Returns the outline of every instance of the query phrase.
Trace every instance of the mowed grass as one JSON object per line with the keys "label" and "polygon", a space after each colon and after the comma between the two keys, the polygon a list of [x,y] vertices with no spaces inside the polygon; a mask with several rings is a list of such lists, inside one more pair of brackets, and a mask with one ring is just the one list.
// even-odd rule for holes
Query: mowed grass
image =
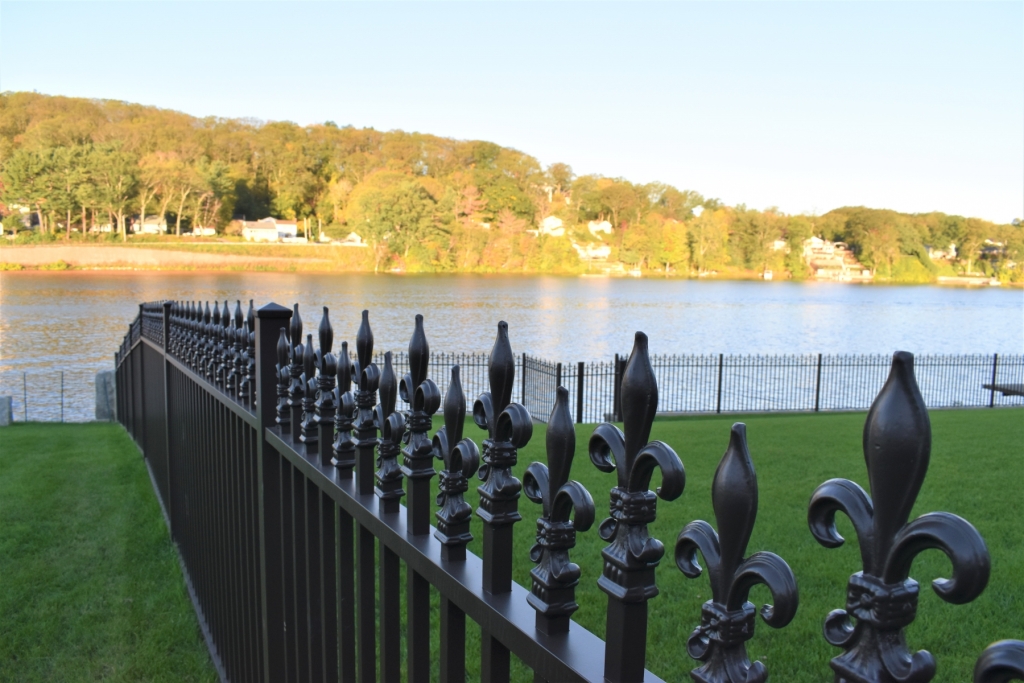
{"label": "mowed grass", "polygon": [[218,680],[200,633],[170,540],[140,454],[120,426],[111,424],[62,425],[29,423],[0,428],[0,681],[213,681]]}
{"label": "mowed grass", "polygon": [[[669,443],[682,458],[688,478],[683,496],[674,501],[658,501],[658,517],[649,531],[666,545],[666,555],[656,573],[660,594],[649,603],[648,669],[668,681],[689,680],[688,672],[697,665],[685,652],[686,639],[699,622],[701,604],[711,596],[706,574],[695,580],[688,579],[675,567],[673,550],[678,533],[691,520],[704,519],[717,528],[710,500],[713,474],[728,443],[731,424],[738,420],[747,423],[748,441],[759,482],[759,513],[747,553],[768,549],[782,556],[795,571],[801,602],[792,624],[774,631],[758,618],[755,636],[747,645],[751,658],[763,660],[775,681],[819,681],[832,678],[828,660],[841,652],[822,639],[822,622],[830,610],[845,607],[845,587],[849,575],[862,569],[856,536],[846,516],[838,515],[838,527],[848,543],[837,549],[826,549],[815,541],[807,527],[807,503],[816,486],[833,477],[849,478],[869,490],[861,444],[865,413],[846,414],[721,416],[658,419],[651,437]],[[1024,415],[1020,409],[932,411],[933,446],[930,467],[911,518],[930,511],[948,511],[968,519],[980,532],[990,549],[992,570],[988,589],[973,603],[958,606],[945,603],[929,588],[932,579],[950,576],[951,564],[939,550],[925,551],[914,563],[910,574],[922,585],[917,619],[906,631],[909,648],[930,650],[938,659],[937,681],[970,681],[975,660],[987,644],[1002,638],[1024,638]],[[575,621],[603,638],[607,597],[595,586],[602,566],[600,551],[604,545],[595,529],[608,511],[608,490],[616,475],[599,472],[590,462],[585,450],[593,425],[577,425],[577,451],[571,475],[590,490],[599,513],[594,528],[579,535],[572,557],[582,570]],[[516,525],[515,581],[529,587],[529,552],[540,507],[521,497],[522,522]],[[544,461],[544,428],[537,424],[530,445],[520,451],[518,477],[532,460]],[[770,593],[761,585],[750,594],[757,607],[771,601]],[[472,552],[481,553],[479,518],[474,520]],[[526,681],[530,675],[519,665],[516,678]],[[478,438],[481,430],[469,425],[466,434]],[[475,507],[478,498],[472,490],[465,496]]]}
{"label": "mowed grass", "polygon": [[[29,425],[0,430],[0,680],[214,680],[153,491],[138,453],[120,427],[105,425]],[[816,485],[832,477],[847,477],[868,488],[861,443],[865,413],[667,418],[656,421],[652,435],[676,448],[687,470],[687,488],[677,501],[660,501],[651,534],[665,543],[667,553],[656,575],[661,594],[651,601],[647,667],[666,681],[684,681],[695,664],[685,653],[686,638],[699,621],[701,604],[711,596],[707,577],[688,581],[673,564],[674,539],[688,522],[703,518],[716,526],[710,500],[711,481],[734,421],[744,421],[760,487],[759,515],[747,553],[766,549],[780,554],[793,567],[800,590],[800,607],[791,626],[776,632],[759,621],[748,653],[766,663],[775,681],[820,681],[832,678],[827,661],[839,652],[821,638],[821,624],[829,610],[844,607],[847,576],[861,569],[856,537],[845,516],[837,519],[848,544],[832,551],[817,544],[806,527],[807,502]],[[975,525],[989,544],[993,573],[987,590],[972,604],[956,606],[943,603],[927,586],[932,579],[950,574],[950,564],[939,551],[927,551],[916,560],[910,574],[923,585],[917,620],[906,632],[909,647],[933,651],[938,660],[937,681],[968,681],[977,655],[993,640],[1024,637],[1024,507],[1020,490],[1024,464],[1024,411],[1016,409],[932,412],[933,444],[931,465],[912,516],[941,509],[963,516]],[[597,587],[603,545],[595,528],[579,535],[572,557],[582,567],[576,622],[603,638],[607,598]],[[579,425],[572,477],[584,483],[594,496],[599,522],[607,515],[608,493],[616,475],[600,473],[590,462],[585,447],[594,425]],[[529,555],[541,506],[519,499],[523,521],[515,526],[515,581],[529,586]],[[533,460],[544,461],[544,425],[536,425],[531,443],[519,453],[518,477]],[[479,676],[479,628],[467,624],[467,681]],[[481,554],[481,521],[474,516],[472,552]],[[513,680],[530,681],[533,675],[514,658]],[[758,606],[772,599],[762,586],[750,595]],[[437,655],[437,610],[432,615],[432,640]],[[484,434],[470,423],[465,434],[479,441]],[[471,489],[465,497],[475,508],[479,496]]]}

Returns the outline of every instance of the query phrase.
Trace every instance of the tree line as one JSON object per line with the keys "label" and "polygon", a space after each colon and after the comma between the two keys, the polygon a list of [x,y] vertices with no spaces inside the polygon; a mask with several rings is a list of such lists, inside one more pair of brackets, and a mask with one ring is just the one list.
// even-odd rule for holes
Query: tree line
{"label": "tree line", "polygon": [[[457,140],[425,134],[334,125],[194,117],[178,112],[116,101],[79,99],[19,92],[0,95],[0,211],[10,215],[19,206],[34,212],[41,233],[54,235],[108,224],[125,239],[132,216],[163,216],[177,235],[199,225],[237,233],[237,218],[253,220],[270,215],[299,222],[336,238],[355,231],[369,244],[376,267],[431,271],[576,272],[587,268],[577,252],[596,242],[609,246],[608,260],[628,268],[687,275],[774,270],[798,278],[809,275],[801,245],[812,235],[848,243],[861,262],[883,278],[927,281],[943,267],[962,272],[980,271],[1009,279],[1024,279],[1024,229],[1016,222],[1004,225],[942,213],[912,214],[860,207],[839,208],[821,216],[787,215],[775,209],[758,210],[735,206],[663,183],[633,183],[625,179],[576,174],[565,162],[543,166],[531,155],[489,142]],[[955,243],[957,256],[948,263],[932,263],[928,248],[944,248]],[[547,217],[558,217],[565,235],[553,236],[538,228]],[[608,221],[612,233],[593,234],[589,225]]]}

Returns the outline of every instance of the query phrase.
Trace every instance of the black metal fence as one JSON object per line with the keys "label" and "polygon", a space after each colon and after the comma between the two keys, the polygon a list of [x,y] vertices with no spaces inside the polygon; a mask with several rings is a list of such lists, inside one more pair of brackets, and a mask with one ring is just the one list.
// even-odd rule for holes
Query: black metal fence
{"label": "black metal fence", "polygon": [[[407,680],[465,681],[467,617],[481,628],[481,679],[508,681],[511,654],[533,669],[536,681],[657,681],[645,668],[647,600],[657,594],[654,571],[666,551],[646,530],[655,517],[657,498],[673,500],[684,490],[683,464],[668,444],[645,441],[659,406],[658,370],[692,368],[721,388],[727,379],[725,358],[683,366],[648,357],[646,336],[639,332],[631,356],[588,372],[512,354],[503,322],[486,367],[462,356],[457,367],[438,367],[418,321],[408,354],[373,363],[373,337],[365,311],[351,360],[346,343],[336,357],[326,308],[314,344],[294,310],[271,304],[255,311],[166,302],[145,305],[117,353],[118,417],[142,449],[171,531],[207,644],[223,681],[393,681],[401,679],[403,610]],[[907,576],[914,555],[928,547],[941,547],[952,562],[954,578],[935,589],[943,599],[958,604],[975,599],[989,580],[989,554],[976,530],[963,519],[940,511],[905,522],[927,469],[930,429],[911,354],[893,356],[865,427],[866,458],[875,502],[855,483],[832,478],[813,493],[808,514],[812,535],[827,548],[841,544],[833,520],[839,510],[853,519],[865,567],[850,578],[846,610],[835,610],[826,621],[825,638],[844,652],[831,662],[837,681],[931,681],[935,661],[929,653],[908,653],[902,633],[917,613],[917,584]],[[713,500],[722,538],[703,520],[684,527],[675,546],[675,564],[689,578],[700,574],[696,552],[704,554],[713,591],[686,646],[699,665],[691,674],[696,681],[765,681],[765,665],[748,660],[744,643],[754,635],[755,607],[746,599],[753,584],[764,583],[775,604],[761,614],[772,627],[784,627],[796,612],[797,585],[785,560],[767,551],[743,557],[756,512],[757,489],[742,424],[737,424],[713,482]],[[598,586],[609,595],[605,641],[572,622],[579,569],[569,561],[576,533],[592,526],[597,508],[585,488],[567,480],[575,445],[572,411],[584,403],[576,375],[619,408],[623,430],[607,422],[596,427],[588,448],[593,465],[619,474],[610,494],[610,517],[600,525],[604,566]],[[529,590],[512,582],[512,525],[519,520],[519,491],[542,506]],[[510,471],[532,434],[531,414],[513,398],[541,402],[551,385],[546,464],[532,463],[521,483]],[[1004,641],[991,645],[979,659],[975,682],[1004,681],[1008,672],[1024,677],[1024,642]],[[479,466],[483,557],[466,552],[472,509],[463,498]],[[826,363],[778,364],[794,391],[810,382],[820,404]],[[440,594],[440,648],[431,662],[430,591]],[[481,447],[461,434],[468,409],[488,434]],[[486,369],[486,388],[469,409],[464,387],[477,385]],[[434,458],[443,459],[436,503],[431,492]],[[444,427],[430,435],[432,413],[442,410]],[[654,469],[661,469],[658,491],[648,491]],[[736,376],[757,365],[736,363]],[[690,382],[683,372],[665,382]],[[526,381],[514,385],[517,364]],[[430,375],[446,379],[443,392]]]}
{"label": "black metal fence", "polygon": [[[651,355],[652,367],[659,386],[661,413],[738,413],[791,411],[832,411],[867,410],[885,381],[892,358],[883,354],[735,355],[718,354]],[[628,356],[619,353],[607,361],[557,362],[525,354],[517,355],[513,394],[537,421],[546,421],[557,385],[569,390],[569,409],[576,423],[593,423],[622,420],[616,388]],[[928,409],[942,408],[1024,406],[1024,395],[1006,395],[985,385],[1024,385],[1024,354],[921,354],[916,356],[917,379]],[[14,419],[38,421],[87,421],[93,419],[95,388],[91,371],[69,368],[50,372],[0,371],[0,395],[12,395]],[[488,353],[430,352],[431,367],[461,366],[463,391],[473,397],[487,390]],[[142,304],[128,336],[160,342],[160,312],[154,304]],[[408,357],[404,351],[393,352],[393,364],[400,377],[408,371]],[[436,379],[442,394],[447,388],[448,377]],[[373,362],[382,367],[385,353],[375,353]]]}
{"label": "black metal fence", "polygon": [[[867,410],[886,380],[892,358],[883,354],[751,355],[710,354],[706,355],[652,355],[651,363],[659,388],[659,413],[743,413],[750,412]],[[524,354],[518,356],[513,393],[537,421],[546,421],[557,386],[564,386],[569,392],[571,414],[576,422],[591,423],[622,420],[616,387],[627,359],[625,353],[605,362],[556,362]],[[1024,354],[962,355],[921,354],[915,357],[916,376],[927,408],[992,407],[1024,406],[1024,398],[984,387],[999,384],[1024,384]],[[460,364],[467,395],[473,396],[487,389],[487,354],[431,353],[430,362],[434,368]],[[409,365],[405,352],[394,353],[393,362],[403,375]],[[438,384],[444,392],[447,380],[442,378]],[[375,362],[383,364],[383,354],[377,354]]]}

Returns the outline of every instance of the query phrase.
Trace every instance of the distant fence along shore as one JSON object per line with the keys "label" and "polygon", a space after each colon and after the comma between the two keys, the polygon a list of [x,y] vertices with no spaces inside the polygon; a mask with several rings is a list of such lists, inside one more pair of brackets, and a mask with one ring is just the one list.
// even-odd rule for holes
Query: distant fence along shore
{"label": "distant fence along shore", "polygon": [[[729,354],[695,354],[687,355],[655,355],[650,357],[659,388],[659,414],[866,411],[886,379],[891,360],[886,354],[735,355]],[[520,353],[516,359],[513,397],[528,409],[535,420],[546,422],[557,386],[564,386],[570,394],[569,408],[575,422],[590,423],[622,419],[617,389],[628,356],[621,353],[606,361],[560,362]],[[915,356],[915,372],[928,409],[1024,406],[1024,397],[1004,394],[987,386],[1024,385],[1024,354],[922,355]],[[0,372],[0,395],[13,397],[13,419],[37,421],[85,421],[95,419],[95,378],[88,373],[69,371],[65,373],[8,370]],[[467,395],[475,396],[487,389],[487,353],[453,353],[432,351],[430,363],[434,368],[460,364],[462,384]],[[391,359],[400,377],[409,371],[406,352],[394,352]],[[442,393],[447,389],[447,375],[436,378]],[[374,360],[383,365],[383,353],[378,353]]]}

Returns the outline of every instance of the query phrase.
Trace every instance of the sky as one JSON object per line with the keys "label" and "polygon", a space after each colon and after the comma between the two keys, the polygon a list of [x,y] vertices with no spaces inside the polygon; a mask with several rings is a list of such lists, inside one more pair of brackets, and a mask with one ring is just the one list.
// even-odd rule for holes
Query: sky
{"label": "sky", "polygon": [[818,215],[840,206],[860,205],[911,212],[940,211],[1004,222],[1024,215],[1024,2],[931,2],[477,3],[89,3],[10,2],[0,1],[0,89],[139,102],[202,116],[239,117],[415,131],[463,139],[485,139],[532,154],[543,164],[568,162],[577,174],[595,173],[642,183],[661,181],[733,204]]}

